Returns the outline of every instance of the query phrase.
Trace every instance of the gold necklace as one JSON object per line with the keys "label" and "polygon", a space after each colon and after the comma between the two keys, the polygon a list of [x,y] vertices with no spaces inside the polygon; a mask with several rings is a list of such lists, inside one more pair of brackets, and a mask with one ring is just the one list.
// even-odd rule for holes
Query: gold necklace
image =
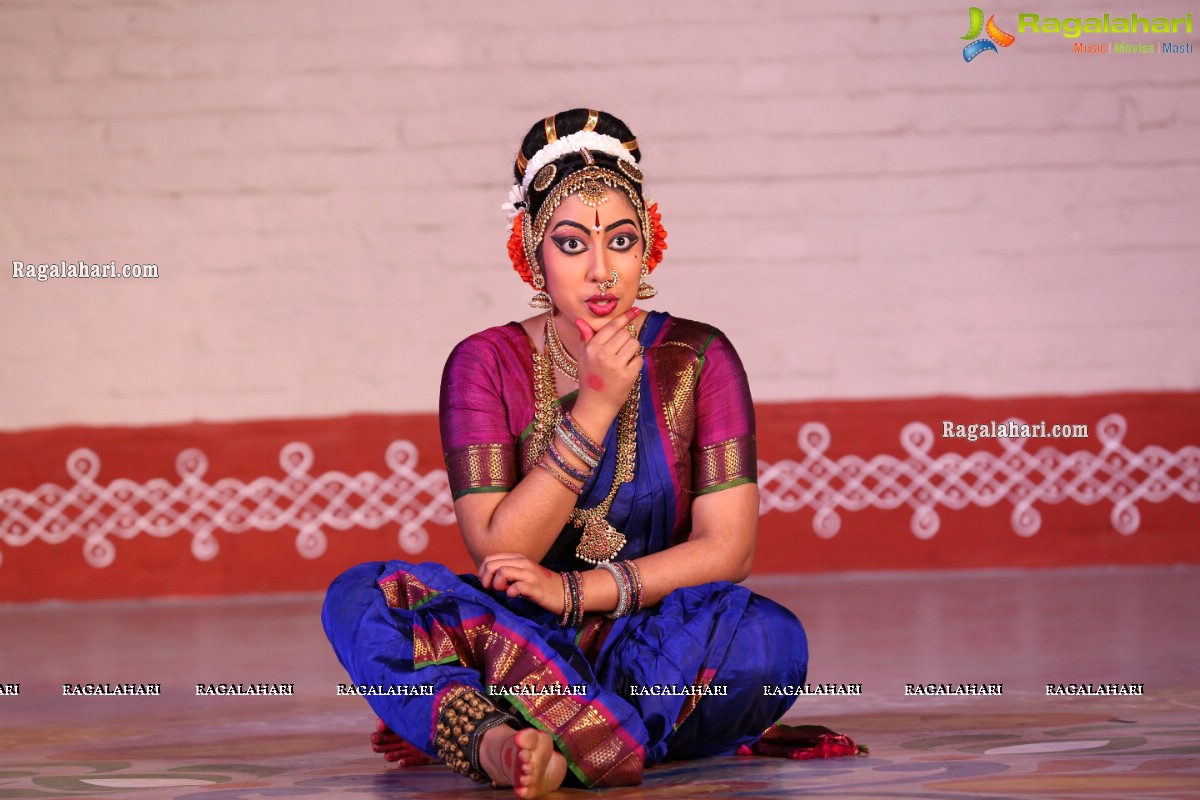
{"label": "gold necklace", "polygon": [[[575,551],[577,557],[590,563],[597,564],[611,561],[625,545],[627,538],[605,519],[621,486],[634,478],[637,446],[637,430],[641,377],[640,371],[618,415],[616,462],[613,481],[607,496],[593,508],[573,510],[570,519],[574,527],[583,529]],[[552,439],[561,409],[553,403],[555,393],[552,368],[556,367],[577,381],[577,363],[566,352],[556,334],[552,315],[547,315],[545,349],[551,363],[535,354],[535,427],[541,441],[532,444],[534,453],[539,459]],[[556,359],[556,349],[564,358],[562,364]]]}
{"label": "gold necklace", "polygon": [[569,378],[578,382],[578,363],[567,351],[559,337],[553,313],[548,313],[546,317],[545,330],[545,349],[550,358],[553,365],[565,374]]}
{"label": "gold necklace", "polygon": [[[545,350],[553,365],[578,384],[578,362],[565,348],[558,333],[553,313],[549,313],[546,317],[544,336],[545,342]],[[639,338],[635,322],[631,322],[625,327],[632,337]]]}
{"label": "gold necklace", "polygon": [[610,562],[626,544],[626,537],[609,523],[606,517],[622,484],[633,480],[637,445],[637,424],[641,377],[640,372],[618,416],[616,465],[613,482],[608,494],[602,502],[590,509],[575,509],[570,516],[574,526],[583,530],[575,551],[580,559],[595,564]]}

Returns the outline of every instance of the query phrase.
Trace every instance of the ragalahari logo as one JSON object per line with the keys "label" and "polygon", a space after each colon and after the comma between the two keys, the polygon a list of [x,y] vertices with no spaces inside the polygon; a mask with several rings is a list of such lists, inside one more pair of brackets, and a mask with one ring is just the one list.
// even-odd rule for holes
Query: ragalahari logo
{"label": "ragalahari logo", "polygon": [[[1015,40],[1014,36],[1001,30],[996,23],[994,14],[989,17],[984,25],[984,12],[978,7],[971,7],[969,11],[970,25],[968,32],[961,39],[972,41],[963,48],[963,55],[965,62],[970,62],[977,56],[985,51],[998,52],[997,45],[1001,47],[1009,47]],[[988,38],[978,38],[985,29]]]}

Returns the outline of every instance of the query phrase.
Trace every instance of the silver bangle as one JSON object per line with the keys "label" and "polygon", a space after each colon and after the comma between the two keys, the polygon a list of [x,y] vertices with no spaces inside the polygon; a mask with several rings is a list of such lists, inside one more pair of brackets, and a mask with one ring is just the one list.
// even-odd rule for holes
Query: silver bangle
{"label": "silver bangle", "polygon": [[630,602],[632,593],[627,580],[621,569],[610,562],[602,562],[597,565],[609,572],[614,578],[617,584],[619,595],[618,605],[614,611],[606,616],[610,619],[616,619],[626,615],[630,609]]}
{"label": "silver bangle", "polygon": [[594,469],[598,465],[599,461],[583,450],[566,432],[561,421],[555,428],[555,432],[558,436],[576,456],[580,458],[590,469]]}

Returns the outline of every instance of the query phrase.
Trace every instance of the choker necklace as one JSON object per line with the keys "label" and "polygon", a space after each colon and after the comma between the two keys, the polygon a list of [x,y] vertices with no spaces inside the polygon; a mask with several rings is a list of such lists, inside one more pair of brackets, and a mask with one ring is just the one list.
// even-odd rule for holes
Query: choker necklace
{"label": "choker necklace", "polygon": [[545,326],[545,350],[553,365],[572,380],[578,382],[578,363],[566,350],[559,336],[553,314],[547,314]]}
{"label": "choker necklace", "polygon": [[[547,313],[544,333],[545,351],[554,366],[578,384],[578,362],[565,348],[558,333],[553,313]],[[635,322],[631,321],[625,328],[635,339],[639,338]]]}

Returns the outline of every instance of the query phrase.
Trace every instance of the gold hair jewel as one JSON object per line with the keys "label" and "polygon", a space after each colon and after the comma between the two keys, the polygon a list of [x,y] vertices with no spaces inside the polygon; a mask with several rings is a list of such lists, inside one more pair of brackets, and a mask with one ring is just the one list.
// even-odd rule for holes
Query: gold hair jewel
{"label": "gold hair jewel", "polygon": [[528,162],[528,158],[524,155],[523,151],[519,151],[517,159],[517,167],[522,177],[524,176]]}
{"label": "gold hair jewel", "polygon": [[617,166],[626,176],[640,184],[644,181],[644,176],[641,170],[636,165],[621,159],[617,159]]}
{"label": "gold hair jewel", "polygon": [[554,143],[557,139],[554,115],[546,118],[544,122],[544,128],[546,139],[546,144],[548,145]]}
{"label": "gold hair jewel", "polygon": [[631,152],[634,150],[638,149],[638,143],[636,137],[628,142],[623,142],[622,145],[626,150]]}
{"label": "gold hair jewel", "polygon": [[595,130],[599,120],[599,111],[589,109],[587,121],[582,130],[584,132],[589,132]]}
{"label": "gold hair jewel", "polygon": [[551,163],[540,169],[531,187],[538,191],[545,191],[551,184],[555,178],[557,173],[557,167],[555,163]]}
{"label": "gold hair jewel", "polygon": [[582,156],[587,166],[595,166],[596,163],[594,158],[589,149],[585,147],[581,147],[579,150],[580,155]]}

